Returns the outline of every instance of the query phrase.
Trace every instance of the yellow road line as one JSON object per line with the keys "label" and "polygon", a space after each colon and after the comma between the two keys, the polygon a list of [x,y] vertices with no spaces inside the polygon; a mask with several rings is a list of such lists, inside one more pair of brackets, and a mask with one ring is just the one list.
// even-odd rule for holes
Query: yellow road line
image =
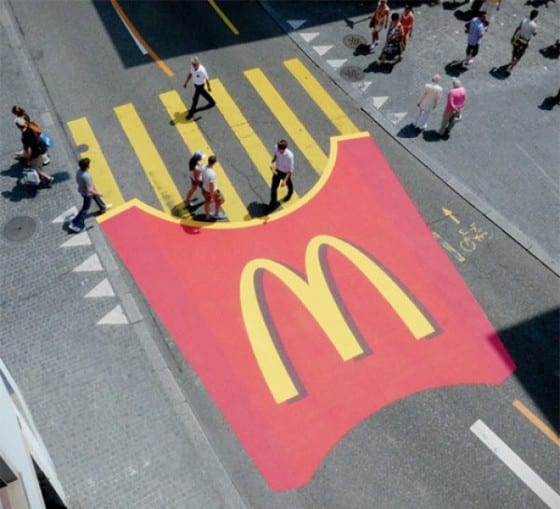
{"label": "yellow road line", "polygon": [[[161,101],[190,152],[201,151],[209,155],[216,154],[209,145],[206,139],[198,127],[195,121],[187,121],[185,118],[187,108],[176,90],[172,90],[159,95]],[[230,221],[241,221],[250,219],[247,209],[224,170],[219,161],[214,166],[217,176],[218,186],[223,192],[226,200],[223,207]]]}
{"label": "yellow road line", "polygon": [[169,68],[153,50],[143,38],[127,16],[119,4],[117,0],[111,0],[111,3],[127,27],[134,36],[144,47],[148,53],[152,58],[155,62],[168,77],[174,76],[174,72]]}
{"label": "yellow road line", "polygon": [[283,62],[285,66],[299,83],[309,96],[324,113],[334,126],[338,129],[341,134],[349,134],[359,132],[357,128],[340,107],[320,84],[317,80],[299,59],[295,58]]}
{"label": "yellow road line", "polygon": [[86,145],[87,149],[80,152],[81,157],[89,157],[91,160],[91,171],[94,178],[95,186],[102,193],[105,202],[113,204],[115,207],[124,203],[124,199],[121,193],[117,183],[103,154],[87,118],[83,117],[78,119],[70,121],[67,124],[74,141],[77,146]]}
{"label": "yellow road line", "polygon": [[321,149],[309,133],[295,114],[286,103],[260,69],[255,68],[243,72],[246,77],[265,103],[269,109],[283,127],[287,134],[304,155],[314,170],[319,174],[323,172],[327,163],[327,156]]}
{"label": "yellow road line", "polygon": [[176,187],[166,167],[133,105],[129,103],[114,108],[115,113],[137,156],[164,211],[170,213],[177,205],[181,204],[183,200]]}
{"label": "yellow road line", "polygon": [[208,0],[208,2],[213,8],[218,15],[222,20],[235,35],[239,35],[239,32],[233,24],[220,8],[216,3],[214,0]]}
{"label": "yellow road line", "polygon": [[[250,158],[254,165],[265,181],[270,183],[272,176],[270,169],[270,164],[272,157],[272,147],[269,152],[249,123],[219,79],[213,79],[211,83],[213,96],[216,98],[217,106],[226,121],[236,136]],[[294,191],[293,196],[294,200],[298,198],[298,194]]]}
{"label": "yellow road line", "polygon": [[560,446],[560,437],[550,428],[524,405],[520,400],[514,400],[512,404],[519,412],[523,415],[535,426],[546,436],[551,440],[558,446]]}

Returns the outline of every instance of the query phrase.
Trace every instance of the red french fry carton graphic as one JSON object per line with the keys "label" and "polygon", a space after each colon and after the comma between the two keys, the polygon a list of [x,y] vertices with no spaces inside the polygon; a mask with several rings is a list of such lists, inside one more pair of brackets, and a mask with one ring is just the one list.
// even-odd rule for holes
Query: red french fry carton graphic
{"label": "red french fry carton graphic", "polygon": [[306,485],[334,445],[358,424],[381,408],[419,392],[456,384],[500,384],[516,369],[490,322],[428,228],[370,135],[333,138],[329,166],[309,195],[286,210],[238,224],[182,223],[135,201],[102,220],[102,228],[162,322],[210,394],[272,490],[294,489]]}

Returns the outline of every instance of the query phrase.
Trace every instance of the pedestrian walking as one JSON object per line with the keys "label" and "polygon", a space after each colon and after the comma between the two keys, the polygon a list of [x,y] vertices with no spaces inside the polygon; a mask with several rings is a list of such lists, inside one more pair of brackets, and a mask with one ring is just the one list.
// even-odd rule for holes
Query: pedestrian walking
{"label": "pedestrian walking", "polygon": [[427,127],[428,119],[431,113],[436,107],[441,96],[442,88],[439,84],[441,80],[441,76],[438,74],[434,74],[430,83],[426,83],[417,104],[418,108],[418,111],[412,123],[414,127],[420,130],[425,130]]}
{"label": "pedestrian walking", "polygon": [[189,161],[188,165],[189,167],[189,173],[190,181],[191,185],[185,199],[185,205],[188,209],[191,205],[191,200],[193,195],[197,188],[202,188],[202,173],[203,169],[200,161],[206,157],[206,155],[198,151],[195,151]]}
{"label": "pedestrian walking", "polygon": [[76,181],[78,189],[78,193],[82,196],[83,200],[82,207],[76,216],[72,219],[68,225],[68,229],[77,234],[85,228],[85,221],[91,204],[92,198],[96,203],[102,215],[108,209],[112,207],[112,204],[105,204],[102,198],[102,194],[98,192],[95,188],[90,171],[90,158],[85,157],[79,160],[76,176]]}
{"label": "pedestrian walking", "polygon": [[[215,219],[227,219],[225,213],[220,209],[225,200],[222,192],[218,187],[216,172],[213,168],[218,159],[213,155],[208,158],[208,162],[202,172],[202,192],[205,200],[204,207],[206,220]],[[210,214],[210,204],[214,204],[214,214]]]}
{"label": "pedestrian walking", "polygon": [[211,90],[211,86],[206,69],[200,62],[198,57],[192,57],[190,70],[187,75],[183,86],[186,88],[190,80],[192,79],[195,88],[195,92],[193,97],[191,106],[186,117],[188,119],[192,119],[196,110],[200,96],[202,95],[208,102],[208,107],[212,107],[215,105],[215,101],[210,94]]}
{"label": "pedestrian walking", "polygon": [[486,15],[486,11],[481,11],[478,16],[474,18],[470,21],[468,30],[466,56],[462,63],[465,67],[471,64],[479,51],[480,41],[487,30]]}
{"label": "pedestrian walking", "polygon": [[447,96],[446,106],[443,114],[441,126],[439,132],[440,136],[448,136],[451,130],[457,122],[461,120],[462,111],[467,98],[467,93],[460,80],[456,78],[452,83],[452,87]]}
{"label": "pedestrian walking", "polygon": [[404,8],[402,15],[401,13],[400,21],[402,26],[403,32],[402,41],[405,48],[408,42],[408,38],[412,38],[413,27],[414,23],[414,16],[412,7],[408,3]]}
{"label": "pedestrian walking", "polygon": [[[42,131],[40,127],[36,122],[32,121],[27,113],[24,108],[18,105],[14,105],[11,110],[16,122],[18,119],[22,119],[28,122],[28,124],[32,131],[38,136],[42,135]],[[46,150],[45,152],[41,154],[42,161],[43,167],[51,163],[50,159]],[[23,149],[15,153],[15,159],[19,160],[23,158]]]}
{"label": "pedestrian walking", "polygon": [[535,9],[530,12],[529,18],[524,18],[516,29],[512,37],[511,42],[513,48],[512,53],[512,58],[511,63],[507,66],[507,71],[511,71],[517,64],[524,54],[532,37],[536,35],[537,31],[537,24],[536,20],[540,11]]}
{"label": "pedestrian walking", "polygon": [[41,149],[38,137],[31,127],[30,124],[31,120],[26,120],[25,116],[17,117],[15,122],[22,135],[21,140],[23,148],[21,156],[17,156],[23,163],[27,167],[33,168],[39,176],[41,183],[50,186],[55,179],[43,170],[43,161],[42,156],[44,152]]}
{"label": "pedestrian walking", "polygon": [[380,0],[378,5],[371,17],[370,26],[373,30],[372,31],[372,42],[370,46],[369,52],[371,53],[375,50],[375,46],[379,45],[379,35],[382,30],[387,28],[388,24],[390,9],[389,9],[387,0]]}
{"label": "pedestrian walking", "polygon": [[391,15],[391,23],[387,32],[386,42],[379,59],[379,62],[382,66],[388,60],[399,62],[402,58],[402,53],[404,49],[403,42],[403,28],[400,22],[400,15],[396,12]]}
{"label": "pedestrian walking", "polygon": [[289,202],[293,193],[293,184],[292,179],[294,168],[294,156],[291,150],[288,149],[288,143],[285,139],[281,139],[277,144],[273,153],[270,167],[273,174],[271,186],[271,190],[270,201],[268,206],[269,210],[273,210],[277,207],[278,203],[277,195],[278,187],[287,187],[288,191],[287,195],[284,197],[283,202]]}
{"label": "pedestrian walking", "polygon": [[486,0],[482,6],[482,10],[486,11],[487,19],[489,23],[493,23],[496,15],[499,10],[501,6],[502,0]]}

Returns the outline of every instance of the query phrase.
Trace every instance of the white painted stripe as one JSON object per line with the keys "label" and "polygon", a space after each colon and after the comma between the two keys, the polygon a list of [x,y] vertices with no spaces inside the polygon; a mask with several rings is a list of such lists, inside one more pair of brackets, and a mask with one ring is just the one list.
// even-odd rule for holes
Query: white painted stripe
{"label": "white painted stripe", "polygon": [[144,46],[143,46],[130,29],[127,23],[123,18],[117,9],[115,9],[115,11],[121,20],[127,30],[135,43],[141,52],[143,54],[147,56],[148,52]]}
{"label": "white painted stripe", "polygon": [[309,43],[319,35],[319,32],[309,33],[310,32],[306,32],[304,33],[300,33],[301,37],[303,38],[305,42]]}
{"label": "white painted stripe", "polygon": [[470,428],[473,433],[522,481],[549,507],[553,509],[558,509],[560,506],[560,496],[547,484],[512,450],[479,418]]}
{"label": "white painted stripe", "polygon": [[91,241],[87,232],[83,232],[76,234],[72,234],[72,237],[61,245],[60,247],[75,247],[80,246],[91,245]]}
{"label": "white painted stripe", "polygon": [[347,60],[348,59],[339,59],[335,60],[327,60],[327,64],[328,64],[336,70],[342,66]]}
{"label": "white painted stripe", "polygon": [[303,20],[299,19],[301,20],[287,20],[287,22],[291,27],[294,30],[296,30],[302,26],[306,21],[307,20]]}
{"label": "white painted stripe", "polygon": [[89,256],[85,261],[75,268],[74,267],[73,272],[91,272],[102,271],[104,270],[97,254]]}
{"label": "white painted stripe", "polygon": [[105,278],[97,285],[84,296],[87,298],[112,297],[116,296],[115,295],[114,291],[108,279]]}
{"label": "white painted stripe", "polygon": [[322,56],[326,53],[331,49],[332,49],[333,45],[329,45],[331,46],[313,46],[313,49],[321,56]]}
{"label": "white painted stripe", "polygon": [[360,81],[362,82],[358,82],[352,83],[353,88],[358,91],[362,93],[365,93],[372,83],[372,81]]}
{"label": "white painted stripe", "polygon": [[121,306],[122,305],[117,305],[115,308],[105,315],[102,319],[97,322],[97,325],[117,325],[128,324],[128,320],[125,315]]}
{"label": "white painted stripe", "polygon": [[407,112],[390,112],[392,113],[387,113],[387,116],[392,123],[396,125],[396,124],[400,123],[403,119],[403,118],[407,116]]}
{"label": "white painted stripe", "polygon": [[77,207],[73,206],[58,216],[53,220],[52,219],[52,223],[60,223],[69,222],[78,212]]}
{"label": "white painted stripe", "polygon": [[372,98],[373,104],[374,107],[378,109],[387,101],[388,97],[389,96],[377,96]]}

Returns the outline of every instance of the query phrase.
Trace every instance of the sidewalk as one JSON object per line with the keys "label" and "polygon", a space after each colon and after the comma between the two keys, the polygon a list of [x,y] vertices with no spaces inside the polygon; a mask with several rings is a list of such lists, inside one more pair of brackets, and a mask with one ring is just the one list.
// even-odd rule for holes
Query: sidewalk
{"label": "sidewalk", "polygon": [[[558,62],[544,49],[555,42],[560,29],[560,6],[555,3],[540,7],[538,34],[531,42],[525,55],[508,79],[498,68],[509,63],[511,56],[510,38],[515,28],[533,7],[506,0],[481,43],[479,56],[466,72],[449,65],[451,61],[464,58],[466,46],[465,22],[469,19],[466,6],[447,1],[431,8],[426,2],[415,8],[415,27],[403,61],[392,68],[380,68],[371,64],[379,57],[380,49],[370,56],[359,43],[369,44],[371,38],[368,24],[375,2],[286,2],[262,1],[263,6],[287,32],[295,43],[381,126],[452,188],[556,273],[560,275],[560,245],[558,230],[560,178],[560,154],[557,131],[559,107],[553,108],[546,98],[556,94],[560,85]],[[436,72],[441,74],[445,95],[451,86],[452,78],[459,76],[468,92],[462,123],[455,128],[449,140],[440,140],[435,132],[439,127],[445,101],[444,96],[430,119],[428,130],[417,136],[407,127],[416,111],[416,103],[423,86]],[[391,1],[389,5],[400,13],[405,2]]]}
{"label": "sidewalk", "polygon": [[[71,509],[126,508],[245,507],[207,440],[168,366],[174,363],[163,357],[158,345],[165,344],[161,332],[130,283],[118,267],[96,223],[90,219],[86,233],[71,236],[62,230],[62,216],[80,202],[73,183],[77,159],[51,111],[49,100],[25,52],[7,2],[0,0],[0,61],[2,69],[0,100],[4,107],[0,129],[0,192],[2,297],[0,327],[0,355],[20,387],[42,437],[50,453]],[[56,178],[52,189],[26,190],[16,185],[21,169],[12,156],[20,147],[20,135],[9,112],[12,104],[21,104],[55,141],[48,170]]]}

